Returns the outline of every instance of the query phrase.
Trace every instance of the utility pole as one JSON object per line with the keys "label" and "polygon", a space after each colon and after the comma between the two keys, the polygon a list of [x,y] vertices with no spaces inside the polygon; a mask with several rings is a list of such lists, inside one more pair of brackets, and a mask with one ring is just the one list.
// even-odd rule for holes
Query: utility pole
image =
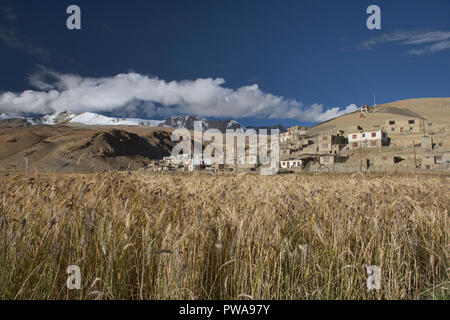
{"label": "utility pole", "polygon": [[416,145],[413,139],[411,137],[412,143],[413,141],[414,155],[415,169],[417,169],[417,164],[416,149]]}
{"label": "utility pole", "polygon": [[[235,175],[237,175],[238,169],[239,164],[238,166],[238,164],[239,160],[237,150],[237,142],[236,140],[236,144],[234,144],[233,157],[235,157],[236,161],[234,171],[235,171]],[[234,136],[233,138],[233,143],[234,141]],[[237,140],[237,138],[235,139]]]}
{"label": "utility pole", "polygon": [[362,143],[361,141],[359,152],[360,150],[359,154],[360,152],[360,172],[362,172]]}

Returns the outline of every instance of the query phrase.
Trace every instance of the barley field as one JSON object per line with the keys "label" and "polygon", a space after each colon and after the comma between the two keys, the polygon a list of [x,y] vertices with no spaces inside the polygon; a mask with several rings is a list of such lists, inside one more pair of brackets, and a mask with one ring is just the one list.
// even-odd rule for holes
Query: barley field
{"label": "barley field", "polygon": [[[449,263],[450,209],[449,177],[410,175],[312,175],[296,174],[265,177],[254,175],[171,174],[128,172],[107,172],[89,175],[75,174],[2,173],[0,180],[0,299],[323,299],[449,299]],[[379,265],[381,272],[381,289],[368,292],[366,266]],[[81,290],[69,290],[66,285],[69,265],[78,265],[81,271]]]}

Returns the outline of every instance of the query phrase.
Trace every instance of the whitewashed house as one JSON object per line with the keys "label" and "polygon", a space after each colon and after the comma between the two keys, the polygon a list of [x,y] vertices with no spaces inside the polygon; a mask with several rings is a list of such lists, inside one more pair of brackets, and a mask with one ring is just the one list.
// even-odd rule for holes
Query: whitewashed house
{"label": "whitewashed house", "polygon": [[352,133],[348,134],[348,143],[350,149],[367,148],[375,148],[384,146],[388,145],[388,138],[385,132],[381,130],[375,131],[365,131]]}
{"label": "whitewashed house", "polygon": [[280,167],[284,169],[299,168],[301,168],[303,165],[303,160],[299,159],[292,159],[288,160],[284,160],[280,161]]}

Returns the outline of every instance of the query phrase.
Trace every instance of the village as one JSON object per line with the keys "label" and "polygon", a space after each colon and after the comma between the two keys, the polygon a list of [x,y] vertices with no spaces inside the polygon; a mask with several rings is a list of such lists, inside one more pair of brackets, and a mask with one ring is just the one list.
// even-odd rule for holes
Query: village
{"label": "village", "polygon": [[[156,171],[181,172],[204,171],[216,173],[239,173],[252,172],[266,174],[297,172],[398,172],[416,170],[439,171],[450,171],[450,146],[446,143],[445,127],[438,127],[425,119],[412,117],[401,119],[386,119],[382,125],[363,126],[355,124],[346,128],[319,132],[311,128],[299,126],[292,127],[279,135],[279,160],[276,165],[260,165],[256,144],[246,143],[245,156],[241,156],[232,164],[215,163],[214,159],[204,158],[200,156],[192,157],[187,154],[181,154],[177,156],[167,156],[160,160],[153,160],[149,166],[149,170]],[[365,105],[360,108],[360,118],[370,117],[371,107]]]}

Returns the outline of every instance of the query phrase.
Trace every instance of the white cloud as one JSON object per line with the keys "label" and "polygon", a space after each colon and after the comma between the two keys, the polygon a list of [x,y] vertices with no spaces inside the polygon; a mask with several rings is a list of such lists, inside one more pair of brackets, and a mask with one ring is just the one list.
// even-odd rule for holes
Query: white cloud
{"label": "white cloud", "polygon": [[441,51],[450,49],[450,31],[400,31],[402,30],[389,33],[361,42],[358,46],[359,49],[372,49],[381,44],[392,43],[407,46],[412,46],[427,45],[424,47],[410,49],[406,52],[407,54],[420,55],[427,53],[436,53]]}
{"label": "white cloud", "polygon": [[420,55],[428,53],[434,53],[450,49],[450,41],[442,41],[426,47],[425,48],[417,49],[412,49],[408,51],[407,50],[407,54],[414,55]]}
{"label": "white cloud", "polygon": [[327,120],[358,109],[354,104],[342,109],[336,107],[325,111],[323,105],[317,104],[306,107],[300,102],[264,92],[256,85],[244,86],[235,90],[224,87],[225,81],[220,78],[215,79],[209,78],[190,81],[174,81],[168,82],[136,73],[119,74],[113,77],[95,78],[84,78],[77,75],[61,74],[43,69],[39,73],[32,75],[29,79],[31,84],[40,91],[25,91],[21,93],[6,92],[0,95],[0,112],[16,114],[25,113],[45,113],[68,110],[76,113],[83,112],[115,113],[121,116],[134,116],[145,114],[146,117],[163,117],[180,114],[198,115],[203,117],[226,118],[269,118],[294,119],[313,122]]}

